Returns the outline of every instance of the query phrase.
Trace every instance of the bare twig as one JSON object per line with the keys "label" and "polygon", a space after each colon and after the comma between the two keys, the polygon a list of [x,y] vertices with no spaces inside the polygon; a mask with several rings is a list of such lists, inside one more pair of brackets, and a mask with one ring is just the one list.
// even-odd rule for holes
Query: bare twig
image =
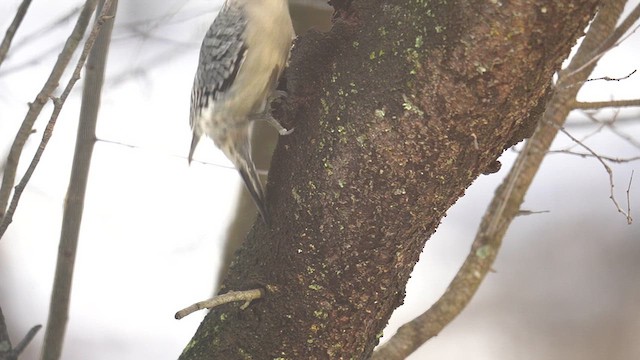
{"label": "bare twig", "polygon": [[[633,220],[630,215],[630,211],[626,211],[621,208],[615,196],[614,189],[614,180],[613,173],[611,169],[606,163],[603,158],[594,151],[588,146],[573,136],[563,128],[559,128],[559,130],[573,141],[582,147],[586,150],[601,163],[607,173],[609,178],[610,190],[610,195],[609,197],[615,206],[618,212],[624,215],[626,219],[628,224],[631,224]],[[627,205],[630,207],[630,204]]]}
{"label": "bare twig", "polygon": [[245,302],[241,307],[243,310],[254,300],[264,297],[265,290],[261,289],[251,289],[253,290],[237,291],[233,291],[202,301],[193,304],[175,313],[175,318],[179,320],[196,311],[203,309],[210,309],[227,303],[241,301]]}
{"label": "bare twig", "polygon": [[[83,7],[81,6],[77,6],[58,18],[43,26],[29,34],[21,37],[19,42],[13,44],[11,49],[14,54],[18,53],[20,49],[36,40],[41,40],[46,36],[53,32],[53,30],[69,21],[77,15]],[[3,76],[32,66],[41,62],[51,54],[59,51],[60,45],[63,41],[58,42],[51,42],[47,47],[39,48],[35,52],[31,53],[19,63],[2,69],[0,76]]]}
{"label": "bare twig", "polygon": [[548,210],[535,211],[527,210],[522,210],[522,209],[518,211],[517,216],[527,216],[541,214],[550,213],[550,211]]}
{"label": "bare twig", "polygon": [[630,197],[630,192],[633,179],[634,171],[633,169],[632,171],[629,180],[628,186],[626,191],[627,207],[627,213],[630,218],[631,216],[631,211],[630,202],[631,204]]}
{"label": "bare twig", "polygon": [[558,131],[557,126],[561,126],[566,119],[580,87],[568,86],[566,82],[583,82],[589,75],[598,61],[595,61],[579,70],[573,70],[588,60],[587,56],[615,26],[616,21],[624,7],[625,0],[616,0],[607,3],[596,16],[581,46],[566,70],[559,73],[557,89],[547,106],[543,118],[535,132],[527,141],[509,173],[498,189],[482,220],[468,256],[460,269],[442,296],[425,312],[399,328],[396,334],[372,354],[372,360],[394,360],[404,359],[426,341],[435,336],[465,308],[490,270],[509,225],[518,214],[525,195]]}
{"label": "bare twig", "polygon": [[631,136],[619,130],[618,127],[613,124],[609,124],[611,125],[608,125],[608,129],[614,133],[616,135],[631,145],[639,149],[640,149],[640,142]]}
{"label": "bare twig", "polygon": [[52,30],[72,20],[80,11],[84,7],[80,6],[76,6],[69,11],[58,18],[42,26],[36,30],[26,35],[22,36],[19,42],[15,43],[12,47],[12,51],[16,51],[31,43],[36,40],[41,40],[43,37],[52,32]]}
{"label": "bare twig", "polygon": [[33,326],[28,332],[23,339],[19,342],[17,346],[12,347],[6,325],[4,316],[0,307],[0,360],[17,360],[19,356],[33,339],[42,326],[40,325]]}
{"label": "bare twig", "polygon": [[12,347],[9,335],[4,316],[4,315],[0,306],[0,359],[3,359],[7,354],[11,352]]}
{"label": "bare twig", "polygon": [[[41,63],[52,55],[59,51],[61,45],[63,42],[62,40],[59,42],[52,42],[45,47],[40,47],[31,55],[29,59],[25,59],[19,63],[3,68],[0,74],[2,76],[22,70],[33,66]],[[15,50],[16,46],[13,50]]]}
{"label": "bare twig", "polygon": [[[600,45],[588,54],[584,54],[583,58],[578,60],[572,68],[567,68],[566,76],[568,80],[573,76],[583,71],[589,67],[593,67],[596,62],[610,50],[617,46],[637,30],[640,26],[636,26],[626,37],[624,36],[631,27],[640,17],[640,4],[638,4],[619,26],[613,30],[609,36],[600,43]],[[588,80],[584,80],[580,82],[571,82],[566,85],[570,86],[580,86]]]}
{"label": "bare twig", "polygon": [[[601,133],[602,129],[606,127],[608,125],[604,122],[596,122],[597,126],[597,128],[585,135],[581,137],[580,141],[583,142],[596,135],[600,133]],[[563,149],[559,150],[561,152],[565,151],[569,152],[575,147],[579,145],[575,142],[568,146]],[[615,121],[617,114],[613,117],[615,118],[611,121]]]}
{"label": "bare twig", "polygon": [[[59,98],[52,98],[54,106],[52,114],[46,127],[40,144],[33,158],[22,179],[16,187],[8,209],[0,224],[0,239],[3,236],[12,219],[23,191],[30,179],[42,155],[51,136],[58,117],[63,105],[80,76],[81,70],[101,28],[104,23],[105,18],[101,15],[100,19],[96,23],[85,44],[74,71],[64,90]],[[3,178],[3,187],[6,179],[10,164],[11,158],[11,153],[6,165],[5,174],[5,178]],[[112,0],[106,0],[103,12],[108,11],[112,3]],[[88,0],[87,7],[89,2],[95,1],[93,0]],[[31,114],[32,105],[29,112]],[[19,133],[16,139],[18,141]],[[13,172],[15,175],[15,167]],[[22,148],[20,147],[20,153]]]}
{"label": "bare twig", "polygon": [[609,107],[621,108],[622,107],[636,107],[640,106],[640,99],[634,99],[632,100],[614,100],[610,101],[588,102],[584,102],[576,101],[573,106],[576,109],[591,110],[595,109],[599,109]]}
{"label": "bare twig", "polygon": [[[637,156],[625,158],[619,158],[610,156],[600,155],[598,154],[597,156],[604,160],[614,163],[618,163],[618,164],[631,162],[640,160],[640,156]],[[564,154],[578,156],[584,158],[597,157],[590,153],[586,153],[576,152],[568,150],[549,150],[547,154]]]}
{"label": "bare twig", "polygon": [[35,325],[29,330],[25,336],[18,344],[13,350],[14,353],[17,360],[17,358],[24,350],[37,334],[38,332],[42,327],[42,325]]}
{"label": "bare twig", "polygon": [[16,14],[12,22],[6,32],[3,40],[0,46],[0,66],[1,66],[8,52],[11,45],[12,40],[20,25],[30,5],[31,0],[23,0],[16,12]]}
{"label": "bare twig", "polygon": [[[81,109],[71,174],[65,204],[54,280],[49,311],[49,316],[45,333],[42,354],[42,360],[55,360],[60,358],[65,333],[69,310],[69,303],[83,211],[85,195],[91,159],[96,137],[95,133],[106,62],[117,4],[117,0],[101,0],[95,25],[87,42],[90,47],[90,51],[87,62]],[[95,41],[95,45],[88,43]],[[77,73],[79,77],[79,68]]]}
{"label": "bare twig", "polygon": [[[629,125],[633,125],[640,122],[640,113],[633,114],[621,115],[617,116],[615,120],[615,125],[625,126]],[[580,121],[572,121],[565,124],[565,128],[569,129],[573,129],[587,127],[592,125],[586,122]],[[605,123],[609,123],[613,120],[600,120],[594,117],[598,123],[604,122]],[[595,115],[588,112],[582,112],[588,116]]]}
{"label": "bare twig", "polygon": [[629,135],[619,130],[618,127],[611,123],[608,127],[611,132],[612,132],[619,137],[624,140],[629,144],[639,149],[640,149],[640,142],[636,139]]}
{"label": "bare twig", "polygon": [[629,78],[634,74],[638,71],[637,70],[633,70],[632,72],[627,75],[622,77],[614,78],[607,76],[595,78],[591,78],[585,81],[587,81],[587,82],[600,80],[609,81],[621,81]]}
{"label": "bare twig", "polygon": [[[58,85],[59,81],[76,49],[83,37],[86,29],[97,4],[97,0],[87,0],[84,7],[79,16],[75,26],[56,62],[49,77],[33,102],[29,104],[29,109],[20,127],[9,152],[5,166],[3,179],[0,188],[0,219],[2,219],[0,229],[4,226],[6,227],[10,221],[5,214],[16,176],[19,159],[25,144],[30,134],[34,124],[42,109],[47,102]],[[1,235],[4,231],[0,230],[0,237]]]}
{"label": "bare twig", "polygon": [[[616,111],[612,119],[606,120],[600,120],[596,118],[594,114],[586,113],[587,118],[597,124],[602,124],[606,125],[609,130],[616,135],[631,145],[635,147],[640,149],[640,142],[629,135],[619,130],[616,125],[621,123],[618,116],[619,112],[617,108]],[[637,117],[635,120],[638,121]]]}

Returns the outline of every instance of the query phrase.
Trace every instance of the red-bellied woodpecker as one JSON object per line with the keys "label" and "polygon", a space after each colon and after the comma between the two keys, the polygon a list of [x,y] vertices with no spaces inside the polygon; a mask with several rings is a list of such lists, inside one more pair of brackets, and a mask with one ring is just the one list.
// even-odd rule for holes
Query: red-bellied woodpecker
{"label": "red-bellied woodpecker", "polygon": [[270,113],[270,100],[282,93],[275,90],[280,76],[286,64],[294,35],[287,0],[227,0],[205,36],[202,45],[191,97],[190,122],[193,134],[189,157],[190,162],[200,138],[205,135],[212,139],[215,144],[233,163],[241,175],[264,221],[268,222],[264,191],[252,160],[250,140],[252,121],[260,119],[269,120],[282,135],[288,132],[274,120]]}

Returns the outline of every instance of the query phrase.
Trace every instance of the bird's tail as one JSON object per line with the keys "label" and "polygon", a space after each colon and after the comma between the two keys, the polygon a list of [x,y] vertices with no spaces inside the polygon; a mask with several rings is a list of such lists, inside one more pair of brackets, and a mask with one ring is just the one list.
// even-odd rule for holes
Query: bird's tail
{"label": "bird's tail", "polygon": [[215,141],[214,142],[234,164],[234,165],[239,172],[265,224],[269,225],[265,194],[262,185],[251,156],[250,126],[245,127],[238,127],[227,129],[226,133],[227,137],[221,140]]}
{"label": "bird's tail", "polygon": [[200,136],[196,135],[194,131],[193,135],[188,156],[188,162],[190,166],[190,164],[193,158],[193,155],[194,153],[200,138]]}
{"label": "bird's tail", "polygon": [[265,224],[269,224],[268,215],[263,188],[253,162],[249,158],[249,161],[238,167],[239,172],[262,218]]}

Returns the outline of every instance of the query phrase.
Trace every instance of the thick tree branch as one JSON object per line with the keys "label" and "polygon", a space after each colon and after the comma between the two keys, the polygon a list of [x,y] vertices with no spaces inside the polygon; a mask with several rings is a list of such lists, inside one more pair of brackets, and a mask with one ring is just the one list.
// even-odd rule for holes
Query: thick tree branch
{"label": "thick tree branch", "polygon": [[271,229],[256,223],[232,264],[223,286],[227,289],[269,288],[267,296],[243,311],[227,304],[210,312],[182,355],[182,359],[237,358],[368,358],[393,310],[402,302],[406,282],[427,238],[432,234],[444,214],[478,175],[490,168],[503,149],[521,140],[538,121],[550,92],[550,80],[595,11],[596,0],[574,1],[569,7],[552,0],[529,3],[458,1],[436,3],[401,0],[335,1],[331,2],[339,11],[333,29],[327,34],[310,33],[296,41],[287,78],[290,105],[286,115],[295,121],[296,132],[280,139],[274,155],[267,188],[267,200],[274,217]]}
{"label": "thick tree branch", "polygon": [[[558,88],[548,105],[541,122],[532,137],[528,139],[509,173],[497,191],[483,218],[468,256],[464,263],[441,298],[427,311],[411,321],[403,325],[393,337],[376,351],[372,359],[398,360],[405,358],[425,342],[436,335],[465,308],[488,273],[496,257],[507,229],[515,217],[519,215],[524,198],[558,130],[572,109],[579,87],[563,86],[566,78],[561,76],[558,81]],[[617,0],[603,7],[594,20],[580,48],[568,68],[577,67],[585,60],[585,54],[591,53],[592,47],[611,32],[624,7],[625,0]],[[574,75],[572,81],[583,82],[589,75],[597,61],[577,73],[565,72],[561,73]]]}

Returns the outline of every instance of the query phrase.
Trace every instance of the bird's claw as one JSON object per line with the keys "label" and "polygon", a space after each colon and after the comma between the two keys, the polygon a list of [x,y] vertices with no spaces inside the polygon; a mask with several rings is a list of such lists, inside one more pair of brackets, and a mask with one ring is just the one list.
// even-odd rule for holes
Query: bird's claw
{"label": "bird's claw", "polygon": [[280,135],[287,135],[291,134],[294,130],[294,128],[290,129],[287,129],[282,126],[273,116],[268,116],[266,120],[277,130]]}
{"label": "bird's claw", "polygon": [[285,98],[287,98],[288,95],[286,91],[280,90],[274,90],[269,97],[269,102],[281,100]]}
{"label": "bird's claw", "polygon": [[278,129],[279,134],[283,136],[288,135],[294,132],[295,128],[288,129],[288,130],[283,127],[280,128],[282,129]]}

